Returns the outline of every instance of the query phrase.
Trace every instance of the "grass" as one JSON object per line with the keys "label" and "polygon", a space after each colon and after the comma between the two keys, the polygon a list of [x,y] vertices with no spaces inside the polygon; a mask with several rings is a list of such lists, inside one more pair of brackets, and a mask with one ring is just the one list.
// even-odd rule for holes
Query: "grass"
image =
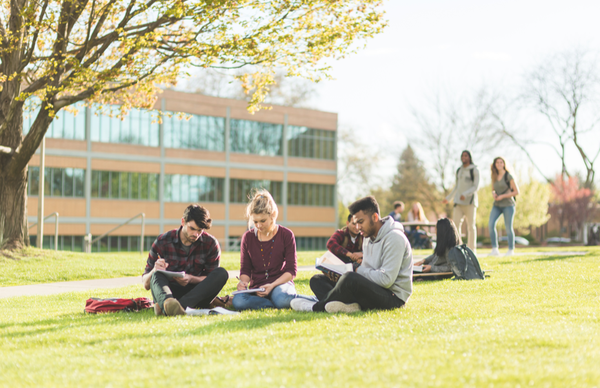
{"label": "grass", "polygon": [[[450,280],[415,284],[413,295],[405,308],[393,311],[363,312],[353,315],[334,315],[286,311],[265,311],[247,312],[234,316],[179,317],[155,317],[152,312],[87,315],[83,313],[84,300],[91,296],[149,296],[140,286],[45,296],[0,299],[0,387],[59,386],[121,387],[177,386],[244,387],[270,386],[277,387],[430,387],[589,387],[600,386],[600,324],[598,307],[600,300],[600,248],[586,248],[589,254],[577,256],[529,256],[481,258],[482,267],[495,270],[486,281],[456,282]],[[296,282],[299,293],[310,293],[308,282],[312,272],[301,272]],[[230,280],[223,294],[233,291],[236,281]]]}
{"label": "grass", "polygon": [[[0,254],[0,286],[13,286],[93,279],[115,278],[141,275],[146,264],[147,256],[142,256],[138,253],[127,252],[119,253],[99,253],[87,254],[65,251],[41,250],[34,248],[28,248],[7,257]],[[222,252],[221,266],[229,270],[239,270],[240,264],[240,257],[239,252]],[[322,252],[298,252],[298,266],[314,265],[314,259],[322,254]]]}

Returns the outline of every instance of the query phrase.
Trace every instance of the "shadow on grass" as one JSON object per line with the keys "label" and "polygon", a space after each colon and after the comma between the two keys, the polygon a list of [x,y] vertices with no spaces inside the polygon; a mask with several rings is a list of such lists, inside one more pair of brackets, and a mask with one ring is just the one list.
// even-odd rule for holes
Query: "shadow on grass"
{"label": "shadow on grass", "polygon": [[553,261],[566,260],[576,258],[588,257],[592,257],[592,255],[581,255],[571,256],[557,255],[552,256],[545,256],[539,257],[523,260],[517,262],[513,261],[503,261],[498,264],[523,264],[535,262]]}

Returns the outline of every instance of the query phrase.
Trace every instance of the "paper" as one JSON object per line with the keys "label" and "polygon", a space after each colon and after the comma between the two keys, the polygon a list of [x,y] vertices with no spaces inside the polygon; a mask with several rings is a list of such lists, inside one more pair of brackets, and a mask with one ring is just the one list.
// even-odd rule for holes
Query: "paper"
{"label": "paper", "polygon": [[230,315],[239,314],[239,312],[226,309],[222,307],[216,307],[212,309],[193,309],[189,307],[187,307],[185,311],[187,315]]}
{"label": "paper", "polygon": [[332,253],[328,251],[321,257],[316,259],[315,266],[318,269],[325,272],[333,272],[342,275],[347,272],[353,272],[353,267],[352,263],[345,263]]}
{"label": "paper", "polygon": [[422,265],[420,266],[413,266],[413,272],[417,272],[419,273],[423,272],[423,267]]}
{"label": "paper", "polygon": [[265,288],[259,287],[261,288],[256,288],[244,290],[241,290],[232,292],[233,297],[234,296],[238,294],[244,294],[251,293],[264,292],[265,290]]}
{"label": "paper", "polygon": [[161,273],[165,275],[168,279],[178,278],[182,278],[185,277],[185,272],[181,271],[182,272],[175,272],[160,270],[156,270],[157,273]]}

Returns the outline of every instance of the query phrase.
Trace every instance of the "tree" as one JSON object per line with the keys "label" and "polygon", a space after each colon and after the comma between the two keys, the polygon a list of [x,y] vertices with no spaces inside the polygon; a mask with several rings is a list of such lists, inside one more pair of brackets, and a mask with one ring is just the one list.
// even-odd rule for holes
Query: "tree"
{"label": "tree", "polygon": [[550,209],[550,213],[558,219],[559,223],[561,236],[565,223],[570,226],[574,224],[579,232],[587,218],[593,216],[594,207],[592,206],[593,194],[592,190],[585,188],[580,188],[578,178],[574,176],[563,178],[562,174],[559,174],[551,186],[552,194],[552,199]]}
{"label": "tree", "polygon": [[[532,227],[538,227],[545,224],[550,218],[548,211],[550,199],[550,184],[539,182],[533,177],[533,173],[530,169],[529,174],[529,181],[525,183],[519,183],[520,194],[517,197],[517,206],[513,225],[515,229],[524,229]],[[479,189],[478,194],[479,205],[477,209],[477,225],[481,227],[487,227],[489,222],[489,215],[493,206],[494,201],[492,195],[492,183]],[[498,225],[504,225],[503,217],[501,217]]]}
{"label": "tree", "polygon": [[572,142],[576,149],[586,169],[584,187],[592,189],[595,177],[595,163],[600,155],[600,144],[597,139],[587,137],[596,127],[600,118],[597,108],[597,98],[600,94],[600,79],[598,75],[598,63],[590,53],[580,50],[573,50],[560,53],[547,58],[533,71],[527,75],[525,89],[523,95],[524,100],[532,106],[546,118],[554,135],[554,143],[547,143],[561,159],[561,172],[564,177],[571,176],[566,164],[566,154],[568,145]]}
{"label": "tree", "polygon": [[[120,104],[123,115],[132,107],[152,108],[160,85],[173,85],[185,66],[224,68],[233,69],[251,65],[257,70],[238,76],[246,91],[255,90],[248,105],[251,112],[257,110],[274,80],[276,69],[284,71],[287,76],[302,76],[314,81],[327,76],[329,67],[323,63],[326,58],[337,59],[355,50],[357,42],[381,32],[385,24],[380,8],[382,1],[280,0],[266,2],[259,0],[218,1],[210,0],[149,0],[142,2],[131,0],[1,0],[0,13],[0,194],[0,212],[4,249],[17,249],[25,244],[27,164],[39,146],[50,124],[60,110],[81,101],[89,105]],[[24,106],[38,100],[39,109],[28,135],[23,137],[22,127]]]}
{"label": "tree", "polygon": [[434,174],[433,181],[444,194],[448,194],[455,184],[455,171],[460,165],[461,150],[470,149],[476,162],[477,155],[482,155],[498,147],[506,138],[498,130],[497,122],[494,116],[494,107],[500,97],[483,86],[472,95],[464,97],[452,95],[448,96],[438,93],[426,103],[417,108],[412,108],[412,113],[415,123],[417,136],[412,135],[418,148],[426,153],[428,161]]}
{"label": "tree", "polygon": [[442,197],[435,185],[430,182],[427,176],[427,173],[422,161],[420,161],[412,147],[408,145],[401,154],[396,173],[393,179],[388,193],[384,195],[380,204],[391,211],[394,201],[399,200],[405,202],[406,208],[410,209],[412,203],[417,202],[421,202],[426,209],[431,209],[439,216],[443,208],[441,203]]}

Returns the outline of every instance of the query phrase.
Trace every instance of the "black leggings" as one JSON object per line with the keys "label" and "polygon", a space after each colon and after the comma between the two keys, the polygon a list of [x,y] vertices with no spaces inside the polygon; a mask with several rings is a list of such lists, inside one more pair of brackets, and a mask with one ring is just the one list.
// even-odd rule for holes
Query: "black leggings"
{"label": "black leggings", "polygon": [[325,311],[325,306],[328,302],[335,301],[339,301],[347,304],[352,303],[358,303],[363,311],[372,309],[383,310],[398,308],[403,306],[405,302],[400,299],[390,290],[379,286],[361,275],[353,272],[346,272],[339,280],[323,300],[321,300],[313,306],[313,311]]}
{"label": "black leggings", "polygon": [[182,286],[175,282],[169,282],[168,278],[160,273],[156,272],[152,275],[151,282],[151,290],[155,303],[158,303],[160,307],[164,312],[164,301],[168,298],[174,298],[178,300],[183,308],[189,307],[194,308],[207,308],[215,297],[216,297],[227,282],[229,274],[223,267],[219,267],[214,270],[202,281],[196,284],[190,284]]}

